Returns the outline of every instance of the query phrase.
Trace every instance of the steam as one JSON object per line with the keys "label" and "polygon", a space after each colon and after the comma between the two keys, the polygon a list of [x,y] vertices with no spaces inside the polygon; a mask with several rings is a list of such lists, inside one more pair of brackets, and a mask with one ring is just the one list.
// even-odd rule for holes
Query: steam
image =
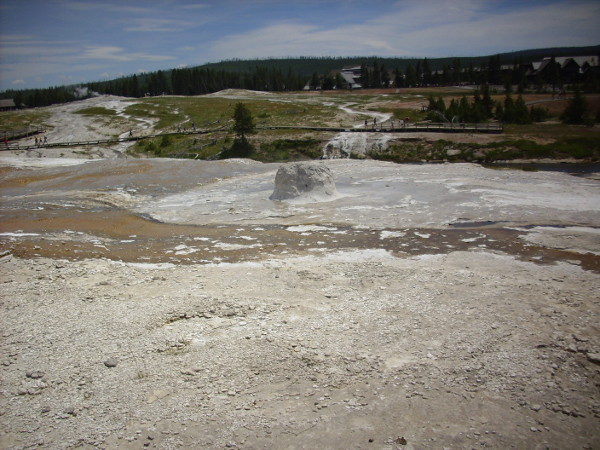
{"label": "steam", "polygon": [[73,93],[76,98],[80,99],[82,98],[95,97],[100,95],[99,93],[91,90],[87,87],[84,86],[74,87],[74,91]]}

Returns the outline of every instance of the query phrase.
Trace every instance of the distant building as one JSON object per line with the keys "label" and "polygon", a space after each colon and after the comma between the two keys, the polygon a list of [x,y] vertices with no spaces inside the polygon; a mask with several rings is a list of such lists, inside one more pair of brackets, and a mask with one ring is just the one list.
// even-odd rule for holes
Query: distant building
{"label": "distant building", "polygon": [[362,74],[360,66],[354,66],[352,67],[343,68],[340,73],[341,76],[345,82],[348,88],[353,89],[362,89],[361,78]]}
{"label": "distant building", "polygon": [[[589,71],[598,71],[599,63],[599,58],[594,54],[589,56],[561,57],[555,57],[554,60],[559,68],[561,79],[564,82],[568,83],[577,81],[584,74]],[[532,62],[528,75],[534,77],[538,76],[545,78],[552,66],[552,57],[546,57],[539,61]]]}
{"label": "distant building", "polygon": [[3,111],[16,109],[16,106],[13,99],[0,99],[0,111]]}

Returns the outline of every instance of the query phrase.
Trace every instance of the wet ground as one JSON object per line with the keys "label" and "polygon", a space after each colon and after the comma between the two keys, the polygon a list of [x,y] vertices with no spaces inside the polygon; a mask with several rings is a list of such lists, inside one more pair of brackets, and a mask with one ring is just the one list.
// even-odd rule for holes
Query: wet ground
{"label": "wet ground", "polygon": [[[399,256],[446,254],[454,251],[487,249],[543,264],[564,260],[588,270],[600,271],[599,229],[596,222],[598,182],[568,175],[491,170],[471,165],[406,166],[375,162],[333,161],[327,163],[335,173],[339,197],[325,202],[290,204],[268,201],[277,165],[238,161],[206,163],[166,160],[129,160],[34,168],[5,167],[0,170],[2,200],[0,204],[0,251],[24,258],[39,256],[75,260],[102,258],[127,262],[184,264],[253,261],[290,255],[325,254],[343,250],[378,249]],[[546,245],[528,235],[538,235],[552,233],[557,245]],[[575,244],[575,238],[559,229],[568,227],[585,238]]]}
{"label": "wet ground", "polygon": [[600,273],[600,256],[550,248],[531,244],[522,238],[525,230],[499,226],[492,222],[458,222],[446,229],[422,228],[384,229],[328,225],[277,226],[273,225],[234,226],[230,225],[180,225],[163,223],[125,211],[110,209],[99,211],[87,211],[59,209],[38,211],[14,211],[4,217],[0,226],[0,252],[22,258],[43,257],[72,260],[103,258],[125,262],[186,264],[254,261],[283,256],[311,254],[325,254],[343,250],[381,249],[400,257],[435,254],[446,254],[451,252],[484,249],[513,255],[521,259],[543,264],[566,261]]}
{"label": "wet ground", "polygon": [[339,195],[330,199],[277,202],[269,200],[278,165],[239,162],[135,161],[100,161],[72,166],[12,167],[0,172],[0,261],[2,265],[2,330],[7,342],[0,353],[5,389],[2,398],[0,447],[218,448],[301,447],[309,441],[319,448],[394,448],[404,442],[411,448],[545,448],[598,448],[598,292],[600,269],[600,186],[597,181],[560,173],[492,170],[469,164],[405,166],[371,161],[329,161]]}

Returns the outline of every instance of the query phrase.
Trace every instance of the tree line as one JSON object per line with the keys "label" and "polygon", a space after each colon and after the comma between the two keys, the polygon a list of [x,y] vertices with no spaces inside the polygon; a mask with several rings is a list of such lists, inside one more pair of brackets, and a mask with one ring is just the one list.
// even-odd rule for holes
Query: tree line
{"label": "tree line", "polygon": [[36,107],[76,100],[96,93],[130,97],[137,97],[163,95],[202,95],[230,88],[266,91],[297,91],[306,88],[327,90],[348,88],[340,73],[341,68],[350,66],[361,67],[361,84],[363,88],[438,86],[462,84],[477,85],[502,85],[509,93],[514,85],[519,94],[527,90],[540,90],[545,87],[562,88],[567,84],[580,86],[586,92],[600,92],[600,81],[598,71],[591,71],[575,79],[566,79],[553,59],[545,72],[534,77],[528,76],[523,59],[516,56],[511,66],[507,68],[503,54],[488,57],[466,58],[409,59],[397,58],[296,58],[243,61],[235,60],[195,67],[175,69],[127,76],[112,80],[92,82],[79,86],[69,86],[1,92],[0,98],[13,98],[17,106]]}
{"label": "tree line", "polygon": [[[427,119],[437,122],[441,121],[465,123],[479,123],[493,119],[508,124],[530,124],[534,122],[542,122],[548,118],[549,114],[545,108],[533,105],[528,108],[520,93],[515,100],[510,92],[506,92],[503,101],[495,101],[491,98],[488,85],[482,85],[480,89],[476,90],[471,101],[464,95],[458,100],[452,99],[448,106],[443,98],[430,96],[429,99]],[[560,117],[561,122],[568,124],[582,124],[591,125],[595,122],[600,124],[600,109],[593,118],[590,106],[579,89],[575,89],[574,97],[569,100],[567,107]]]}

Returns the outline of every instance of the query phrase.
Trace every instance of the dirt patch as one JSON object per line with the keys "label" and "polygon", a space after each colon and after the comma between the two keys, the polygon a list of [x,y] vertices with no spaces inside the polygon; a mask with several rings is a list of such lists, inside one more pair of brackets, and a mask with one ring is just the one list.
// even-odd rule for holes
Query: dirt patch
{"label": "dirt patch", "polygon": [[393,448],[538,447],[550,444],[562,448],[599,446],[597,383],[597,276],[570,265],[542,266],[483,251],[408,259],[379,253],[353,251],[323,256],[305,256],[230,265],[130,265],[102,259],[75,261],[15,258],[2,262],[2,324],[4,344],[1,351],[3,389],[0,441],[4,447],[50,446],[54,448],[94,447],[125,448],[261,447],[275,442],[282,447],[302,446],[308,441],[321,448]]}
{"label": "dirt patch", "polygon": [[223,225],[199,226],[166,224],[123,211],[114,210],[92,211],[68,210],[61,208],[32,214],[28,211],[18,212],[4,218],[0,227],[0,252],[22,258],[41,257],[79,261],[91,258],[104,258],[133,263],[210,264],[225,262],[234,263],[263,260],[282,256],[319,254],[326,255],[333,252],[353,250],[382,250],[401,257],[429,254],[446,254],[457,251],[487,250],[512,255],[520,260],[543,264],[553,264],[560,261],[568,261],[585,269],[600,273],[600,255],[561,248],[548,248],[541,245],[532,245],[526,238],[526,229],[513,229],[487,225],[460,226],[454,229],[434,229],[422,228],[385,229],[379,228],[365,229],[346,226],[239,226]]}

